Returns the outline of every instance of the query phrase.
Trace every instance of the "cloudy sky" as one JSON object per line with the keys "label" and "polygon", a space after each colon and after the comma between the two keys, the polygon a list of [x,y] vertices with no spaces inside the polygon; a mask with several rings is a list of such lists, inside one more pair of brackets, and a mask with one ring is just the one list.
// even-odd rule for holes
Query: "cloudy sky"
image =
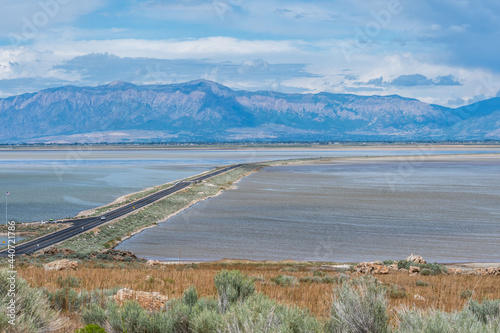
{"label": "cloudy sky", "polygon": [[323,91],[369,95],[387,95],[396,94],[442,105],[455,106],[500,95],[500,2],[496,0],[370,0],[147,0],[3,0],[0,15],[0,98],[62,85],[100,85],[119,80],[142,84],[183,82],[202,78],[219,82],[235,89],[314,93]]}

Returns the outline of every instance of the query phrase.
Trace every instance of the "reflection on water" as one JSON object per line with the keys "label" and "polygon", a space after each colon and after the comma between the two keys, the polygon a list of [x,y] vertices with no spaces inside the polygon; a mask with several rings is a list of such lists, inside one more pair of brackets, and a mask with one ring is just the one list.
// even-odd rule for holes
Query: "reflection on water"
{"label": "reflection on water", "polygon": [[500,158],[460,158],[455,161],[439,160],[413,164],[403,169],[401,161],[383,161],[287,166],[268,168],[241,181],[237,189],[224,192],[221,196],[202,202],[155,228],[146,230],[121,244],[118,249],[129,250],[144,258],[177,258],[180,249],[182,259],[212,260],[225,258],[282,260],[286,259],[328,261],[352,261],[398,259],[417,253],[432,261],[449,262],[480,261],[500,261]]}

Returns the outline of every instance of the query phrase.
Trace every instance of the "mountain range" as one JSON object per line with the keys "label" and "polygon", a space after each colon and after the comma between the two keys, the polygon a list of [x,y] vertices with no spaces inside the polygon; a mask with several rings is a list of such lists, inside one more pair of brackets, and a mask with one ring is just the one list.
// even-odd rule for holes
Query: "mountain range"
{"label": "mountain range", "polygon": [[320,93],[316,94],[291,94],[268,91],[255,92],[237,91],[211,81],[200,80],[179,84],[141,86],[119,81],[96,87],[66,86],[0,99],[0,143],[59,143],[204,142],[374,141],[439,141],[500,140],[500,98],[494,98],[459,108],[449,108],[395,95],[387,96],[361,96],[349,94]]}

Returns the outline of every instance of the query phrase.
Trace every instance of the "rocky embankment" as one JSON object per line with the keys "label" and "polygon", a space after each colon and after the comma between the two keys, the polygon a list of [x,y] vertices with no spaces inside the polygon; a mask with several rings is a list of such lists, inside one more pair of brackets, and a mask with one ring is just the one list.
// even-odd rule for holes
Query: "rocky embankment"
{"label": "rocky embankment", "polygon": [[436,275],[435,273],[455,275],[465,275],[488,276],[486,275],[496,276],[500,275],[500,266],[494,266],[468,269],[450,268],[436,263],[430,264],[421,256],[412,254],[407,258],[405,260],[395,261],[389,264],[385,264],[381,261],[369,262],[364,262],[357,264],[354,268],[355,271],[361,274],[371,274],[375,275],[382,274],[388,274],[391,272],[400,272],[407,273],[412,276],[419,275]]}

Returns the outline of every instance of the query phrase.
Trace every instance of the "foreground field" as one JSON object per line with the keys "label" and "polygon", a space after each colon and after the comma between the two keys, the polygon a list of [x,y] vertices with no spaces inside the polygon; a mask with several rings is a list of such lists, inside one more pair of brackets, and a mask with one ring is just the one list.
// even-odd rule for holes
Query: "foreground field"
{"label": "foreground field", "polygon": [[[75,281],[73,288],[76,292],[83,290],[116,290],[121,287],[138,291],[157,292],[171,299],[182,297],[183,293],[191,286],[195,287],[199,297],[218,297],[214,277],[222,270],[238,270],[252,278],[255,284],[256,291],[281,304],[293,305],[310,310],[312,314],[320,320],[327,321],[330,315],[332,300],[335,291],[345,282],[359,278],[360,274],[349,271],[336,271],[325,265],[306,263],[273,263],[225,262],[194,264],[182,264],[160,265],[149,267],[142,261],[123,262],[117,263],[91,260],[80,263],[79,269],[74,271],[45,271],[40,262],[26,262],[18,270],[20,276],[26,279],[32,287],[43,288],[52,293],[57,292],[61,287],[61,281]],[[500,299],[500,281],[498,276],[440,275],[434,276],[410,275],[400,272],[393,272],[389,274],[375,276],[387,289],[389,314],[400,308],[438,309],[448,312],[462,310],[469,300]],[[71,331],[83,325],[78,313],[70,311],[62,312],[71,319],[62,331]],[[391,321],[397,320],[392,316]]]}

